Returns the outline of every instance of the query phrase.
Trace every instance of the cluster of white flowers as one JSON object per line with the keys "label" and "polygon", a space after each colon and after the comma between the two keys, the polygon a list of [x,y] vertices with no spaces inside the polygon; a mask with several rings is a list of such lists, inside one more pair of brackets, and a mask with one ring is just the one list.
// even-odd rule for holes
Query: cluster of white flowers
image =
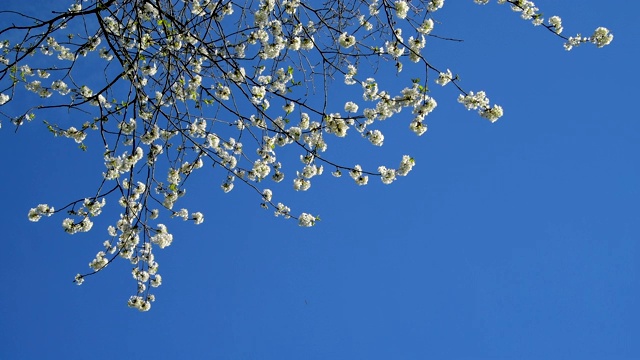
{"label": "cluster of white flowers", "polygon": [[483,109],[480,112],[481,117],[482,117],[488,120],[493,123],[503,116],[503,110],[501,106],[496,104],[495,103],[492,107]]}
{"label": "cluster of white flowers", "polygon": [[153,287],[159,287],[162,283],[162,278],[160,274],[155,274],[153,278],[152,280],[151,278],[150,285]]}
{"label": "cluster of white flowers", "polygon": [[153,297],[149,297],[145,298],[141,296],[137,295],[135,296],[131,296],[131,297],[128,301],[128,306],[132,308],[138,309],[140,311],[144,312],[150,310],[151,306],[151,302],[156,299]]}
{"label": "cluster of white flowers", "polygon": [[[386,41],[385,44],[385,51],[395,59],[397,59],[404,55],[405,49],[406,48],[400,44],[402,44],[401,40],[396,40],[392,41]],[[398,70],[400,71],[402,66],[398,66]],[[396,64],[401,64],[401,62],[396,62]]]}
{"label": "cluster of white flowers", "polygon": [[299,225],[305,227],[310,227],[315,225],[316,219],[313,215],[307,213],[303,213],[298,217],[299,223]]}
{"label": "cluster of white flowers", "polygon": [[347,68],[347,71],[344,76],[344,83],[347,85],[353,85],[357,82],[352,78],[357,74],[357,68],[353,65],[349,64]]}
{"label": "cluster of white flowers", "polygon": [[440,72],[437,80],[436,78],[436,83],[442,86],[444,86],[446,85],[453,80],[453,76],[450,70],[448,68],[447,71],[444,73]]}
{"label": "cluster of white flowers", "polygon": [[596,45],[599,48],[603,47],[610,44],[613,39],[613,36],[607,28],[603,27],[598,27],[594,32],[594,34],[590,37],[590,41]]}
{"label": "cluster of white flowers", "polygon": [[383,146],[384,136],[380,130],[374,130],[372,131],[368,131],[366,135],[366,136],[373,145],[378,146]]}
{"label": "cluster of white flowers", "polygon": [[550,25],[553,29],[553,31],[557,34],[561,34],[563,30],[562,21],[560,17],[558,16],[553,16],[548,19],[549,26]]}
{"label": "cluster of white flowers", "polygon": [[411,157],[408,155],[404,155],[402,158],[401,163],[397,171],[397,175],[400,176],[406,176],[412,169],[415,164],[415,160]]}
{"label": "cluster of white flowers", "polygon": [[204,215],[200,212],[196,212],[191,214],[191,219],[194,220],[195,224],[198,225],[203,223],[204,221]]}
{"label": "cluster of white flowers", "polygon": [[419,37],[415,38],[412,35],[409,39],[410,49],[409,57],[410,61],[415,63],[421,60],[421,50],[425,47],[426,43],[425,37],[422,33]]}
{"label": "cluster of white flowers", "polygon": [[72,126],[62,134],[67,137],[72,139],[77,143],[82,143],[86,137],[86,132],[82,130],[79,130]]}
{"label": "cluster of white flowers", "polygon": [[84,276],[81,274],[77,274],[74,278],[74,282],[78,285],[82,285],[84,281]]}
{"label": "cluster of white flowers", "polygon": [[[101,214],[102,210],[106,203],[106,199],[102,197],[101,201],[97,201],[96,199],[85,199],[83,203],[84,208],[88,209],[86,210],[90,216],[97,216]],[[86,211],[83,211],[79,213],[82,215],[86,215]]]}
{"label": "cluster of white flowers", "polygon": [[10,100],[10,97],[8,95],[1,93],[0,94],[0,105],[4,105],[6,103]]}
{"label": "cluster of white flowers", "polygon": [[[49,88],[43,86],[41,80],[32,80],[31,82],[25,83],[25,88],[29,91],[36,94],[42,98],[46,98],[50,97],[53,93]],[[33,76],[36,74],[26,65],[21,68],[21,72],[22,76]],[[42,71],[38,70],[39,74]]]}
{"label": "cluster of white flowers", "polygon": [[355,165],[349,172],[349,174],[353,180],[355,180],[356,184],[361,185],[366,185],[368,182],[368,177],[367,175],[363,175],[362,168],[360,165]]}
{"label": "cluster of white flowers", "polygon": [[110,180],[117,179],[121,175],[131,170],[135,166],[137,162],[143,158],[144,153],[141,147],[136,147],[134,153],[130,155],[125,151],[121,156],[115,157],[109,155],[105,155],[105,165],[107,168],[107,172],[102,174],[104,175],[105,179]]}
{"label": "cluster of white flowers", "polygon": [[395,5],[396,16],[400,19],[405,19],[407,16],[409,10],[409,6],[407,2],[403,0],[397,0],[394,5]]}
{"label": "cluster of white flowers", "polygon": [[379,168],[378,166],[378,171],[381,175],[381,181],[385,184],[391,184],[395,179],[396,181],[396,170],[392,169],[389,169],[384,166],[380,166]]}
{"label": "cluster of white flowers", "polygon": [[358,16],[358,19],[361,27],[362,27],[367,31],[371,31],[373,28],[373,24],[367,20],[364,14],[362,14]]}
{"label": "cluster of white flowers", "polygon": [[293,187],[295,191],[306,191],[311,187],[311,183],[310,180],[304,178],[298,177],[293,180]]}
{"label": "cluster of white flowers", "polygon": [[73,12],[72,13],[81,11],[82,9],[82,4],[78,3],[75,4],[74,4],[69,8],[69,12]]}
{"label": "cluster of white flowers", "polygon": [[[521,13],[521,18],[525,20],[529,20],[536,26],[542,25],[546,27],[550,30],[559,35],[563,32],[562,19],[558,16],[551,16],[548,20],[548,25],[544,25],[544,17],[533,1],[527,0],[497,0],[498,4],[504,4],[506,3],[511,4],[512,11]],[[607,28],[603,27],[598,27],[591,37],[583,37],[580,33],[575,36],[568,37],[560,36],[565,39],[564,48],[568,51],[584,43],[589,42],[593,43],[599,48],[609,45],[613,39],[613,36]],[[484,5],[489,3],[489,0],[473,0],[477,4]]]}
{"label": "cluster of white flowers", "polygon": [[172,244],[173,239],[173,235],[167,232],[167,227],[163,224],[158,224],[157,227],[156,234],[151,237],[151,242],[157,245],[162,249]]}
{"label": "cluster of white flowers", "polygon": [[64,81],[60,80],[57,80],[52,83],[51,88],[56,91],[58,91],[60,95],[64,95],[69,94],[70,90],[68,86]]}
{"label": "cluster of white flowers", "polygon": [[287,219],[291,217],[290,213],[291,209],[285,205],[281,203],[278,203],[276,207],[275,215],[276,217],[281,216],[282,216]]}
{"label": "cluster of white flowers", "polygon": [[429,34],[434,28],[434,23],[432,19],[428,18],[429,19],[425,19],[420,26],[416,30],[421,33],[425,35]]}
{"label": "cluster of white flowers", "polygon": [[563,47],[568,51],[584,43],[590,42],[594,44],[599,48],[603,47],[611,43],[613,36],[607,28],[602,27],[598,27],[594,32],[594,34],[590,37],[584,37],[579,34],[573,37],[569,37]]}
{"label": "cluster of white flowers", "polygon": [[460,94],[457,101],[464,105],[468,110],[473,110],[481,108],[486,108],[489,104],[489,100],[486,96],[485,91],[479,91],[475,94],[471,90],[468,94],[464,95]]}
{"label": "cluster of white flowers", "polygon": [[54,51],[58,52],[57,57],[59,60],[63,60],[72,61],[76,60],[76,54],[70,50],[70,48],[60,45],[52,36],[48,36],[46,40],[46,44],[41,46],[41,52],[45,55],[49,56],[54,54]]}
{"label": "cluster of white flowers", "polygon": [[441,9],[444,5],[444,0],[430,0],[428,5],[427,7],[428,11],[433,12],[439,9]]}
{"label": "cluster of white flowers", "polygon": [[93,223],[88,217],[84,217],[81,221],[77,223],[71,218],[67,218],[62,222],[62,226],[65,232],[70,234],[74,234],[78,232],[88,232],[93,227]]}
{"label": "cluster of white flowers", "polygon": [[420,136],[426,132],[427,128],[426,124],[424,122],[425,117],[435,109],[438,103],[434,99],[430,97],[426,97],[420,104],[414,107],[413,113],[415,116],[413,120],[410,124],[410,129],[419,136]]}
{"label": "cluster of white flowers", "polygon": [[55,209],[46,204],[40,204],[35,208],[30,209],[28,215],[28,219],[33,222],[36,222],[40,220],[42,216],[46,216],[48,217],[52,215],[55,211]]}
{"label": "cluster of white flowers", "polygon": [[[539,10],[533,2],[528,0],[518,0],[511,3],[513,11],[521,13],[521,18],[525,20],[531,20],[534,25],[541,25],[543,22],[543,17],[538,13],[538,9]],[[499,0],[498,3],[503,3],[507,1]]]}
{"label": "cluster of white flowers", "polygon": [[355,45],[356,41],[356,40],[355,36],[351,35],[350,36],[347,32],[343,32],[339,37],[338,40],[340,45],[345,48],[349,48]]}
{"label": "cluster of white flowers", "polygon": [[353,102],[349,101],[345,103],[344,110],[347,112],[356,113],[358,110],[358,105]]}
{"label": "cluster of white flowers", "polygon": [[589,38],[585,37],[582,37],[581,34],[577,34],[576,36],[572,36],[568,38],[564,45],[565,50],[569,51],[578,46],[584,43],[589,41]]}
{"label": "cluster of white flowers", "polygon": [[339,115],[341,114],[333,113],[325,116],[326,128],[326,132],[329,133],[334,134],[338,137],[344,137],[347,135],[347,131],[349,127],[346,121]]}
{"label": "cluster of white flowers", "polygon": [[101,251],[96,254],[95,260],[94,258],[89,264],[89,267],[95,271],[101,270],[103,268],[108,265],[108,259],[104,256],[106,255],[104,251]]}
{"label": "cluster of white flowers", "polygon": [[503,110],[501,106],[493,104],[493,107],[488,106],[490,102],[484,91],[479,91],[475,94],[471,90],[468,94],[464,95],[459,95],[458,102],[462,104],[469,110],[478,110],[480,115],[490,121],[493,122],[497,121],[499,118],[503,116]]}

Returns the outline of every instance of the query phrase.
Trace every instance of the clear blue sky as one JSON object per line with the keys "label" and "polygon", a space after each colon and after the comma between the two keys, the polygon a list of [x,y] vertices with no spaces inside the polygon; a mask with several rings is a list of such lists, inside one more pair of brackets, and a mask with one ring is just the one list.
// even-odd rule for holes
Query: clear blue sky
{"label": "clear blue sky", "polygon": [[126,307],[126,300],[135,290],[126,265],[117,264],[79,287],[70,282],[75,274],[85,270],[106,236],[107,218],[88,234],[69,236],[61,231],[61,217],[47,218],[36,224],[27,222],[28,209],[40,203],[60,204],[92,192],[103,168],[95,153],[78,151],[68,139],[53,139],[37,122],[13,132],[6,122],[0,132],[3,246],[0,257],[0,359],[112,359],[116,358],[213,359],[640,359],[640,125],[637,109],[640,3],[626,0],[536,1],[546,15],[561,15],[566,32],[590,34],[598,25],[610,28],[616,37],[608,48],[582,47],[566,53],[559,38],[520,19],[505,6],[449,0],[439,16],[444,34],[465,39],[463,44],[436,42],[427,46],[428,55],[461,74],[465,88],[485,91],[506,110],[504,118],[492,125],[456,104],[454,89],[437,89],[438,108],[428,119],[429,131],[420,139],[409,132],[399,115],[400,129],[387,128],[384,148],[369,150],[392,159],[409,152],[418,162],[411,175],[385,187],[376,178],[368,187],[358,187],[349,179],[320,178],[308,193],[287,194],[293,207],[319,213],[323,220],[310,230],[276,218],[258,207],[255,197],[241,190],[222,195],[217,178],[212,185],[204,176],[193,184],[185,204],[206,213],[205,223],[196,227],[177,220],[168,223],[176,237],[172,246],[157,254],[164,280],[151,311],[144,314]]}

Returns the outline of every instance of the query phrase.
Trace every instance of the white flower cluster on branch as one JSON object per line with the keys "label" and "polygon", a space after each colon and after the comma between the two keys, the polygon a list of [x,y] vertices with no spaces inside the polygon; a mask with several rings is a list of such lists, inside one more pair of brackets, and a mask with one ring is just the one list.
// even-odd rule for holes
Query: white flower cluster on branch
{"label": "white flower cluster on branch", "polygon": [[[598,27],[590,37],[583,37],[580,33],[575,36],[567,37],[561,35],[563,30],[562,21],[559,16],[552,16],[548,18],[548,24],[545,24],[545,20],[543,15],[533,1],[527,0],[497,0],[498,4],[503,4],[507,3],[511,5],[512,10],[521,14],[522,19],[531,21],[536,26],[543,26],[557,35],[566,40],[564,48],[568,51],[578,46],[583,43],[590,42],[594,44],[599,48],[609,45],[613,39],[613,36],[607,28],[603,27]],[[481,5],[488,4],[491,0],[474,0],[474,2]]]}
{"label": "white flower cluster on branch", "polygon": [[[399,121],[414,134],[423,135],[427,129],[426,119],[438,106],[427,80],[454,90],[459,102],[493,123],[504,114],[501,105],[491,105],[484,91],[464,91],[457,74],[429,61],[424,54],[430,37],[437,38],[433,13],[444,8],[445,0],[329,0],[325,2],[294,0],[184,0],[87,0],[74,2],[63,11],[34,22],[35,16],[10,12],[0,14],[0,32],[0,117],[18,127],[40,115],[51,134],[71,139],[83,150],[101,148],[100,162],[104,164],[103,178],[93,195],[72,202],[58,209],[42,204],[27,213],[32,222],[65,210],[69,216],[62,221],[63,230],[70,234],[92,230],[95,218],[106,212],[107,206],[120,212],[107,231],[109,237],[89,264],[90,271],[75,276],[75,283],[82,284],[86,277],[106,269],[113,260],[124,259],[130,263],[137,289],[127,305],[147,312],[155,298],[151,291],[162,283],[154,251],[172,245],[174,237],[160,220],[161,214],[202,225],[205,214],[177,206],[187,189],[188,181],[202,169],[210,169],[222,192],[227,193],[241,186],[255,192],[260,206],[308,228],[321,219],[304,211],[296,216],[287,205],[276,201],[276,186],[287,177],[296,191],[307,191],[327,167],[336,178],[346,171],[357,185],[369,185],[369,177],[379,177],[383,184],[390,184],[411,171],[416,161],[409,155],[402,156],[396,169],[387,165],[345,166],[339,155],[331,153],[331,145],[357,133],[366,146],[382,147],[389,138],[382,132],[383,121]],[[546,23],[534,3],[526,0],[498,0],[499,5],[508,3],[522,18],[543,26],[565,41],[567,50],[589,41],[602,48],[614,38],[606,28],[598,28],[591,37],[564,37],[561,18],[552,15]],[[381,81],[380,72],[397,73],[397,82]],[[348,87],[340,101],[329,95],[335,88]],[[302,163],[285,161],[293,151]],[[405,66],[421,77],[406,78]],[[490,0],[473,0],[478,4],[487,4]],[[63,116],[58,122],[47,119]],[[12,100],[25,97],[21,104]]]}

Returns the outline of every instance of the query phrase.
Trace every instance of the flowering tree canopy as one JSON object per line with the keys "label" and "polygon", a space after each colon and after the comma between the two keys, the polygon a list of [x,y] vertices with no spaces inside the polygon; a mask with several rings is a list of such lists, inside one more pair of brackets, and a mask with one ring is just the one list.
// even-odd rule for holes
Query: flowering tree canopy
{"label": "flowering tree canopy", "polygon": [[[394,164],[383,164],[371,169],[344,162],[328,145],[353,134],[376,146],[383,146],[385,137],[376,124],[394,117],[418,137],[427,131],[426,117],[438,106],[429,85],[455,87],[459,103],[493,123],[503,115],[503,107],[492,103],[483,90],[465,90],[459,76],[441,64],[432,63],[424,53],[429,38],[456,41],[438,33],[435,18],[445,0],[322,0],[312,1],[290,0],[83,0],[43,18],[11,11],[0,11],[3,26],[0,30],[0,124],[18,128],[38,118],[53,135],[72,139],[83,151],[89,146],[103,146],[103,176],[94,193],[58,207],[41,204],[30,210],[27,217],[33,222],[60,212],[68,213],[61,226],[69,234],[92,230],[93,220],[109,203],[121,213],[108,228],[108,239],[89,265],[90,270],[74,277],[78,285],[120,257],[131,263],[137,291],[128,301],[129,306],[146,312],[155,298],[151,289],[162,284],[154,251],[171,245],[173,238],[161,216],[175,217],[198,224],[204,222],[204,213],[179,207],[180,199],[186,192],[186,181],[197,169],[210,168],[213,181],[226,193],[239,186],[254,192],[262,207],[309,228],[320,219],[306,212],[292,212],[268,186],[273,182],[290,181],[297,192],[309,189],[314,178],[327,170],[338,178],[344,173],[359,185],[366,185],[371,177],[378,177],[386,185],[409,173],[415,164],[411,155],[404,155]],[[606,28],[597,28],[591,36],[564,36],[560,16],[545,18],[531,0],[499,0],[528,21],[562,39],[566,51],[588,42],[602,48],[614,38]],[[335,86],[349,86],[351,97],[332,99],[328,95]],[[376,74],[383,71],[398,74],[394,85],[376,81]],[[62,111],[72,115],[73,122],[50,120]],[[477,4],[486,5],[490,0],[473,0]]]}

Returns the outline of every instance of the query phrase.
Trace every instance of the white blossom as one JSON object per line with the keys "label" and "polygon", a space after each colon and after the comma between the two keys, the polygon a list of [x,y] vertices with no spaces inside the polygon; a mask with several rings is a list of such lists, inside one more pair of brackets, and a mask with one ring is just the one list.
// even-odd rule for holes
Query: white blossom
{"label": "white blossom", "polygon": [[74,12],[78,12],[82,10],[82,5],[79,3],[78,3],[71,5],[71,7],[69,8],[69,12],[76,13]]}
{"label": "white blossom", "polygon": [[10,100],[10,97],[8,95],[1,93],[0,94],[0,105],[4,105],[5,104]]}
{"label": "white blossom", "polygon": [[613,36],[606,27],[598,27],[594,32],[594,34],[590,37],[592,43],[596,44],[597,47],[600,48],[610,44],[613,39]]}
{"label": "white blossom", "polygon": [[396,16],[401,19],[405,19],[407,16],[409,10],[409,6],[407,2],[403,0],[396,0],[394,4],[395,9],[396,13]]}
{"label": "white blossom", "polygon": [[100,270],[105,267],[108,263],[108,259],[105,256],[105,252],[101,251],[96,254],[95,260],[94,258],[89,264],[89,266],[92,270],[96,271]]}
{"label": "white blossom", "polygon": [[553,16],[548,19],[549,25],[553,27],[555,33],[557,34],[561,34],[563,30],[562,21],[560,17],[558,16]]}
{"label": "white blossom", "polygon": [[168,233],[166,226],[163,224],[158,224],[157,227],[156,234],[151,237],[151,242],[157,245],[162,249],[172,244],[173,239],[173,235]]}
{"label": "white blossom", "polygon": [[316,218],[314,216],[307,213],[303,213],[298,217],[299,221],[299,225],[303,227],[310,227],[315,225]]}
{"label": "white blossom", "polygon": [[432,31],[434,27],[434,23],[432,19],[428,18],[429,19],[425,19],[421,25],[416,29],[421,33],[426,35],[428,34]]}
{"label": "white blossom", "polygon": [[444,4],[444,0],[430,0],[428,4],[427,9],[432,12],[442,8]]}
{"label": "white blossom", "polygon": [[202,213],[200,212],[196,212],[191,214],[191,219],[193,219],[196,225],[201,224],[203,223],[204,219],[204,217]]}
{"label": "white blossom", "polygon": [[358,111],[358,105],[353,102],[349,101],[345,103],[344,109],[346,112],[350,112],[355,113]]}
{"label": "white blossom", "polygon": [[404,155],[402,158],[400,165],[396,173],[399,176],[406,176],[412,169],[415,163],[414,159],[408,155]]}
{"label": "white blossom", "polygon": [[447,71],[444,73],[441,72],[439,75],[438,79],[436,79],[436,83],[442,86],[444,86],[448,84],[453,78],[453,76],[450,70],[448,68]]}
{"label": "white blossom", "polygon": [[353,180],[355,180],[356,184],[361,185],[366,185],[368,182],[368,177],[367,175],[363,175],[362,169],[360,165],[355,165],[349,172],[349,174]]}
{"label": "white blossom", "polygon": [[351,35],[350,36],[347,32],[343,32],[339,37],[338,40],[340,45],[345,48],[349,48],[355,45],[356,41],[355,36]]}
{"label": "white blossom", "polygon": [[380,166],[379,168],[378,166],[378,170],[381,175],[381,181],[385,184],[389,184],[393,182],[396,178],[396,171],[393,169],[389,169],[384,166]]}
{"label": "white blossom", "polygon": [[28,214],[29,221],[36,222],[40,220],[42,216],[46,216],[48,217],[52,215],[55,211],[55,209],[46,204],[40,204],[35,208],[31,208]]}
{"label": "white blossom", "polygon": [[374,131],[370,131],[367,133],[367,137],[372,144],[376,146],[383,146],[384,136],[379,130],[372,130]]}

